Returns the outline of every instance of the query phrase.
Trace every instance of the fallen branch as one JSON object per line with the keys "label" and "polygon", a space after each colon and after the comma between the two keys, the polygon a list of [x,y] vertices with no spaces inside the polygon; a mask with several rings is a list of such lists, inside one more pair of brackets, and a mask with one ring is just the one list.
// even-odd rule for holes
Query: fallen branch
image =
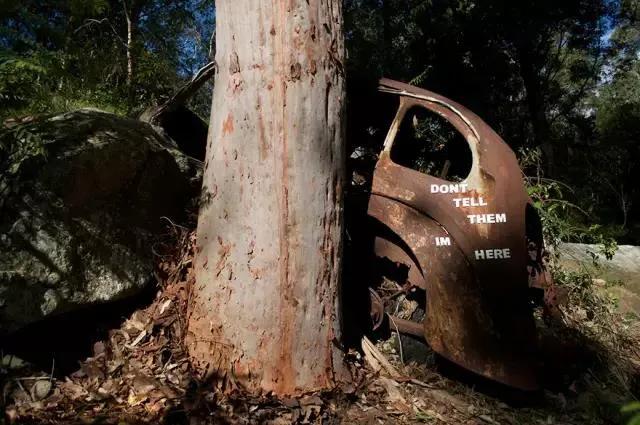
{"label": "fallen branch", "polygon": [[151,124],[158,124],[162,115],[173,110],[182,105],[197,92],[200,87],[214,75],[217,67],[215,60],[207,64],[198,70],[191,80],[180,88],[176,93],[163,104],[156,109],[150,116],[147,121]]}
{"label": "fallen branch", "polygon": [[375,346],[366,336],[363,336],[361,343],[365,358],[365,359],[374,370],[374,371],[378,372],[383,369],[389,374],[389,376],[395,379],[401,379],[402,375]]}

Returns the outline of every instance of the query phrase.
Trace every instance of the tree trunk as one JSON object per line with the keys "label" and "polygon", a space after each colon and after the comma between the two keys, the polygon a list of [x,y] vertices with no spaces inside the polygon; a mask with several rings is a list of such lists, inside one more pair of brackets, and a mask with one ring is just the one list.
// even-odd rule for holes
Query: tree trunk
{"label": "tree trunk", "polygon": [[393,48],[391,28],[392,10],[392,5],[390,4],[390,0],[382,0],[382,9],[383,31],[382,33],[383,37],[383,72],[385,76],[392,75],[391,69],[392,67]]}
{"label": "tree trunk", "polygon": [[344,171],[344,54],[341,0],[275,0],[267,3],[250,0],[216,0],[216,71],[197,241],[196,280],[190,302],[187,343],[191,358],[202,379],[218,380],[256,392],[271,391],[281,396],[333,387],[347,375],[337,343],[340,339],[339,297]]}
{"label": "tree trunk", "polygon": [[127,71],[126,82],[128,87],[132,84],[134,72],[134,56],[133,52],[134,46],[134,33],[136,29],[137,13],[136,15],[134,4],[133,5],[134,0],[130,0],[129,5],[126,0],[123,0],[123,6],[127,27],[127,41],[126,45],[127,67]]}

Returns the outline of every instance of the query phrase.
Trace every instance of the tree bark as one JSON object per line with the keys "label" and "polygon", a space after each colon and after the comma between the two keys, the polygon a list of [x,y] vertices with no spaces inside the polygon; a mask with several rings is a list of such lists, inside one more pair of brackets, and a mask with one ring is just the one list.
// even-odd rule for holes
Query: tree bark
{"label": "tree bark", "polygon": [[392,9],[392,5],[390,4],[390,0],[382,0],[382,9],[383,31],[383,75],[391,75],[393,46],[392,39],[393,39],[391,29]]}
{"label": "tree bark", "polygon": [[134,55],[133,51],[134,47],[134,34],[136,30],[137,18],[137,14],[135,10],[134,0],[129,0],[129,4],[126,0],[122,0],[127,28],[126,54],[127,58],[127,73],[126,80],[127,86],[130,86],[133,80],[134,72]]}
{"label": "tree bark", "polygon": [[347,376],[338,345],[340,338],[339,295],[345,154],[344,141],[344,53],[341,0],[278,0],[258,2],[254,0],[216,0],[216,71],[197,240],[196,279],[190,302],[187,345],[193,364],[202,378],[238,385],[252,392],[271,391],[282,396],[333,387]]}

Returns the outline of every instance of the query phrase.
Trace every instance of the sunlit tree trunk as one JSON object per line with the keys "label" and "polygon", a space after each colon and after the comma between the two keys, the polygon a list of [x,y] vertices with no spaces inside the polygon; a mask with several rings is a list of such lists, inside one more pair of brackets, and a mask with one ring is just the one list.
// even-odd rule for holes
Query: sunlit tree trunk
{"label": "sunlit tree trunk", "polygon": [[347,376],[339,347],[340,319],[338,314],[344,172],[344,57],[341,0],[217,0],[216,5],[216,72],[197,242],[196,281],[190,302],[187,344],[193,363],[204,379],[214,379],[254,391],[272,391],[283,396],[332,387]]}
{"label": "sunlit tree trunk", "polygon": [[122,1],[127,27],[126,54],[127,58],[127,70],[126,81],[128,86],[130,86],[133,80],[134,72],[134,35],[136,30],[138,15],[135,4],[135,0],[122,0]]}

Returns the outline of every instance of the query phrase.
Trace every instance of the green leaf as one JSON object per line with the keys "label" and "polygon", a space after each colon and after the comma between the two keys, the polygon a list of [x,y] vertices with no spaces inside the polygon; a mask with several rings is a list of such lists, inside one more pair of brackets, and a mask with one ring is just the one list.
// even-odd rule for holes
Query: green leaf
{"label": "green leaf", "polygon": [[633,412],[640,411],[640,401],[634,401],[625,405],[620,409],[621,413],[631,413]]}

